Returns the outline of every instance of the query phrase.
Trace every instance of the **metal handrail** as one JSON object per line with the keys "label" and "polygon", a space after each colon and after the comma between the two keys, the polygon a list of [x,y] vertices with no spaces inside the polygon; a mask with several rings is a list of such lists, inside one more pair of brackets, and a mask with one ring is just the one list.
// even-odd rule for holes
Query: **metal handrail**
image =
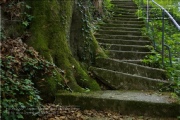
{"label": "metal handrail", "polygon": [[[170,47],[164,43],[164,17],[166,13],[170,19],[179,31],[180,31],[180,26],[176,21],[166,9],[153,0],[152,1],[152,2],[162,9],[162,18],[163,16],[162,23],[163,23],[162,26],[162,63],[164,67],[164,48],[165,46],[168,50],[169,54],[170,65],[172,66],[172,61]],[[148,5],[147,3],[147,7],[148,9]]]}
{"label": "metal handrail", "polygon": [[[165,40],[163,39],[165,39],[164,35],[165,29],[164,30],[165,23],[164,22],[165,18],[165,14],[167,14],[170,19],[178,30],[180,31],[180,26],[176,21],[166,9],[153,0],[151,0],[154,4],[161,8],[162,12],[162,64],[164,67],[164,51],[165,51],[164,47],[166,47],[169,53],[170,66],[171,65],[172,67],[172,60],[171,56],[172,58],[170,48],[169,46],[165,44]],[[147,18],[148,27],[149,25],[149,0],[147,0],[147,12],[146,10],[147,14],[146,12]],[[147,28],[149,29],[149,27]]]}
{"label": "metal handrail", "polygon": [[177,28],[179,30],[180,30],[180,26],[176,21],[167,10],[160,5],[156,2],[153,0],[152,1],[152,2],[161,8],[169,17],[174,24]]}

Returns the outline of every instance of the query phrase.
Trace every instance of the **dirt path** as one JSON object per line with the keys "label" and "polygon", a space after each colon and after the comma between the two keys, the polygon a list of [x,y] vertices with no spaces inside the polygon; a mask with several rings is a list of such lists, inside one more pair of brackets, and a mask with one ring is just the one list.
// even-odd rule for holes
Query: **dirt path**
{"label": "dirt path", "polygon": [[87,110],[81,110],[77,107],[71,106],[61,106],[53,104],[47,104],[49,105],[44,105],[43,111],[42,112],[42,116],[36,120],[178,120],[174,118],[156,118],[141,116],[137,116],[131,115],[127,116],[125,115],[121,115],[120,113],[109,111],[105,111]]}

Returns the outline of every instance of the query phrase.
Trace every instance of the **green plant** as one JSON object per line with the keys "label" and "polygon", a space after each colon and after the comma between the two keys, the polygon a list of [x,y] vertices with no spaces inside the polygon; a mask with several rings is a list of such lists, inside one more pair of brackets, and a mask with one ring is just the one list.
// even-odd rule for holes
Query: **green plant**
{"label": "green plant", "polygon": [[14,20],[19,21],[26,27],[28,27],[30,23],[34,17],[28,13],[28,10],[32,9],[31,8],[27,3],[21,0],[20,1],[18,0],[10,0],[8,1],[7,1],[3,7],[3,10],[7,15],[10,19],[10,20]]}
{"label": "green plant", "polygon": [[111,4],[111,0],[105,0],[103,1],[104,7],[105,8],[108,10],[110,10],[113,6],[113,4]]}
{"label": "green plant", "polygon": [[[2,93],[1,99],[2,119],[7,120],[11,120],[22,119],[27,116],[31,116],[35,115],[38,111],[38,107],[40,107],[41,103],[39,102],[43,99],[38,95],[40,94],[36,87],[38,87],[46,85],[45,78],[43,77],[51,75],[52,77],[53,73],[54,65],[42,59],[38,54],[33,48],[28,48],[27,45],[23,44],[21,40],[17,39],[18,40],[7,40],[2,42],[1,45],[1,58],[0,62],[1,74],[1,95]],[[31,111],[30,108],[34,108]]]}
{"label": "green plant", "polygon": [[6,39],[6,37],[3,32],[4,31],[0,30],[0,40],[2,40]]}
{"label": "green plant", "polygon": [[[179,81],[180,76],[179,72],[180,68],[180,64],[179,60],[180,56],[180,46],[179,48],[180,42],[180,36],[179,32],[174,26],[170,20],[165,19],[164,30],[164,41],[166,46],[163,48],[165,48],[164,53],[164,67],[162,64],[162,54],[161,56],[162,50],[162,20],[157,20],[157,19],[162,17],[162,11],[160,10],[158,10],[157,6],[151,3],[150,4],[151,8],[152,7],[149,11],[149,21],[147,29],[143,28],[145,29],[142,30],[145,35],[149,35],[155,46],[155,47],[156,48],[152,49],[153,55],[145,56],[147,57],[143,60],[145,64],[155,67],[157,67],[162,68],[167,70],[167,75],[170,81],[173,82],[172,88],[176,94],[180,96],[180,79]],[[167,46],[171,47],[170,48],[172,63],[173,66],[170,65],[169,54],[169,50],[168,52]],[[147,17],[145,16],[144,16],[145,18]],[[167,18],[167,16],[164,17]]]}
{"label": "green plant", "polygon": [[111,9],[115,8],[114,7],[114,5],[110,3],[112,2],[109,0],[103,0],[103,8],[104,14],[103,19],[107,19],[113,15],[111,11],[110,13]]}
{"label": "green plant", "polygon": [[35,108],[39,106],[41,98],[40,98],[38,90],[35,88],[33,83],[30,79],[26,78],[21,78],[20,76],[16,71],[17,68],[13,67],[13,66],[17,64],[17,60],[12,56],[5,56],[7,57],[3,57],[1,61],[1,85],[2,99],[1,104],[2,102],[2,118],[6,119],[4,120],[9,120],[14,119],[12,120],[19,119],[23,119],[23,113],[20,112],[28,112],[23,110],[31,107],[35,107]]}
{"label": "green plant", "polygon": [[140,9],[138,9],[136,13],[136,16],[138,16],[138,18],[143,18],[143,11]]}

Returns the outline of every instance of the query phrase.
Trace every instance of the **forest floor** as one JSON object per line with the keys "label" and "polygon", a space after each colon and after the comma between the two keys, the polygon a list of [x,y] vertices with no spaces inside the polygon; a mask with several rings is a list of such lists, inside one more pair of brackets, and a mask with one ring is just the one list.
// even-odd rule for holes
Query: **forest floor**
{"label": "forest floor", "polygon": [[121,113],[109,111],[105,111],[89,110],[82,110],[77,107],[69,106],[61,106],[53,104],[46,104],[48,105],[44,105],[41,117],[40,117],[36,120],[177,120],[179,119],[171,118],[156,118],[144,116],[126,115],[122,115]]}

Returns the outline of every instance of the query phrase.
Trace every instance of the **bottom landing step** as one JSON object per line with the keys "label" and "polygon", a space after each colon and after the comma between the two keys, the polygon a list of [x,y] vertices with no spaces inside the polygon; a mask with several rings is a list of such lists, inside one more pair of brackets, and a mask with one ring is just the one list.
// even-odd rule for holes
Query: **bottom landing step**
{"label": "bottom landing step", "polygon": [[60,93],[56,95],[56,99],[55,102],[56,104],[67,105],[74,105],[78,106],[82,109],[88,109],[105,110],[109,110],[113,111],[118,112],[121,114],[127,115],[131,114],[143,116],[168,117],[172,117],[176,118],[180,113],[180,104],[178,104],[177,99],[171,97],[169,93],[158,93],[152,92],[132,91],[112,91],[109,90],[105,91],[100,91],[85,93]]}

